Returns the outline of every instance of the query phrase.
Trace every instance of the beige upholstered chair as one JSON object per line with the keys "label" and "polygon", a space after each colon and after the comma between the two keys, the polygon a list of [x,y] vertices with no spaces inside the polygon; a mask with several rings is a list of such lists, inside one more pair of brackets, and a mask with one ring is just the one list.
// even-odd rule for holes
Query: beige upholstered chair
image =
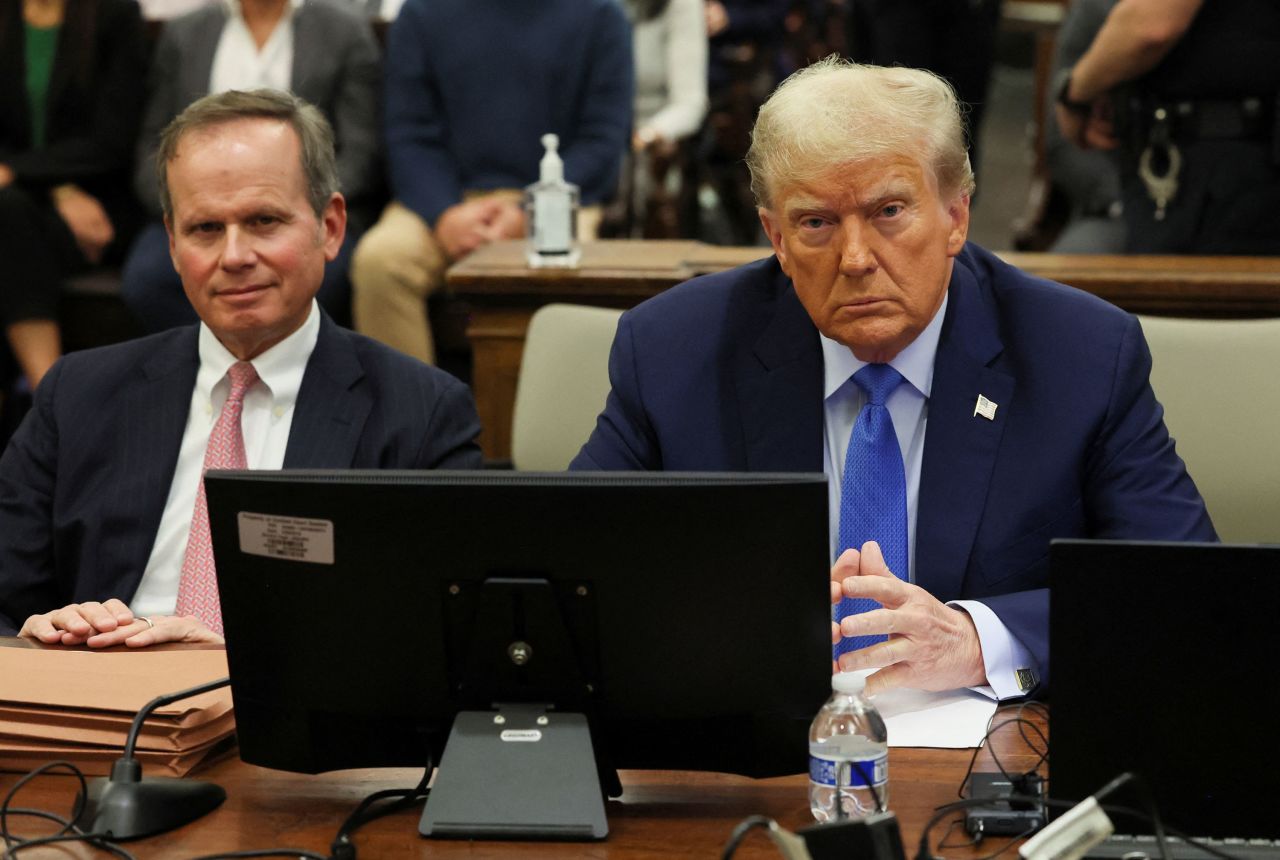
{"label": "beige upholstered chair", "polygon": [[512,434],[512,460],[516,470],[551,471],[564,470],[590,435],[610,389],[607,366],[609,353],[621,311],[563,304],[546,305],[533,314],[526,339],[514,407]]}
{"label": "beige upholstered chair", "polygon": [[1156,396],[1166,409],[1166,422],[1177,448],[1206,502],[1217,531],[1225,542],[1280,542],[1280,319],[1244,320],[1217,320],[1141,317],[1141,323],[1153,356],[1152,382]]}

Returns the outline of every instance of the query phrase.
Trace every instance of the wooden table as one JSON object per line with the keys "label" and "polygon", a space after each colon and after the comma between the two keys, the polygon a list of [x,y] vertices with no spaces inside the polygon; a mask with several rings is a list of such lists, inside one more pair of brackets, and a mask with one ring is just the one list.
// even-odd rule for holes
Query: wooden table
{"label": "wooden table", "polygon": [[[624,796],[608,805],[609,839],[594,843],[475,842],[422,839],[416,831],[421,806],[368,824],[354,839],[362,858],[466,857],[471,858],[576,857],[606,858],[717,857],[734,826],[749,815],[765,814],[792,831],[811,824],[804,776],[757,780],[716,774],[624,771]],[[378,789],[413,786],[420,774],[409,770],[354,771],[308,776],[265,770],[229,758],[196,775],[226,788],[227,802],[208,816],[171,833],[127,844],[136,857],[174,859],[219,851],[287,847],[326,852],[338,825],[364,796]],[[890,753],[890,806],[900,819],[908,858],[913,856],[920,832],[935,806],[954,800],[972,750],[894,749]],[[17,798],[19,805],[61,811],[70,807],[75,785],[69,777],[48,777],[24,790]],[[1007,770],[1031,768],[1037,759],[1012,726],[998,731],[992,744]],[[735,857],[779,857],[762,832],[749,837]],[[21,858],[98,857],[82,847],[23,851]],[[978,849],[944,850],[947,857],[976,857],[1004,844],[1003,840],[989,839]],[[10,827],[23,835],[37,834],[45,826],[30,819],[12,820]],[[979,754],[977,770],[997,771],[987,750]],[[0,774],[0,794],[16,781],[14,774]],[[1008,706],[997,714],[997,723],[1018,710]],[[965,841],[962,831],[956,831],[946,844]],[[934,830],[935,844],[946,828],[945,824]],[[1034,715],[1030,718],[1044,728],[1044,719]]]}
{"label": "wooden table", "polygon": [[[626,309],[696,275],[718,271],[766,256],[770,249],[754,247],[718,247],[691,241],[612,240],[585,244],[580,266],[575,269],[532,269],[525,263],[523,241],[496,242],[473,253],[449,270],[448,281],[453,294],[471,307],[468,335],[473,351],[472,383],[483,429],[480,443],[488,460],[509,459],[512,412],[525,335],[532,312],[545,304],[561,302]],[[1090,291],[1134,313],[1192,316],[1280,316],[1280,258],[1090,255],[1064,255],[1009,252],[1002,257],[1029,272]]]}

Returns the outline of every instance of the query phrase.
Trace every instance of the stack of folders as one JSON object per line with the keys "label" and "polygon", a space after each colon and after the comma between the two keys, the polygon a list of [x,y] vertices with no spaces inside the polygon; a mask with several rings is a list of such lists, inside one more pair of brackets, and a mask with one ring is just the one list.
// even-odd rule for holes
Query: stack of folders
{"label": "stack of folders", "polygon": [[[0,648],[0,770],[25,772],[53,760],[70,760],[88,776],[109,775],[113,761],[121,755],[131,723],[139,709],[153,699],[227,676],[225,652],[220,649],[117,651],[106,652],[21,646]],[[144,723],[135,750],[147,776],[179,776],[234,749],[234,718],[230,688],[224,688],[157,709]]]}

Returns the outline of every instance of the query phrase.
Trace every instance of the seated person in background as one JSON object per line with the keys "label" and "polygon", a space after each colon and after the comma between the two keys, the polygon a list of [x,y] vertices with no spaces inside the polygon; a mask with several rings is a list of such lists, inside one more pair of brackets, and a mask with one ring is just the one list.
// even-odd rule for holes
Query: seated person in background
{"label": "seated person in background", "polygon": [[478,421],[469,391],[457,379],[335,325],[314,301],[325,268],[342,244],[345,220],[329,126],[320,111],[285,92],[262,90],[216,94],[195,102],[166,129],[159,148],[160,192],[173,261],[202,323],[120,344],[71,354],[54,365],[31,410],[0,459],[0,635],[20,634],[46,643],[143,646],[169,640],[220,642],[220,615],[201,476],[207,468],[478,468]]}
{"label": "seated person in background", "polygon": [[127,182],[142,109],[146,61],[143,28],[137,5],[131,0],[50,0],[42,3],[0,0],[0,266],[0,323],[27,382],[34,389],[62,352],[57,310],[62,279],[101,261],[119,259],[141,220]]}
{"label": "seated person in background", "polygon": [[[703,0],[628,0],[626,5],[633,27],[636,84],[632,149],[635,157],[628,161],[630,168],[625,178],[631,180],[631,187],[623,189],[634,211],[642,212],[650,192],[652,155],[669,164],[680,141],[698,133],[707,109],[707,40]],[[633,219],[642,224],[644,217]]]}
{"label": "seated person in background", "polygon": [[1027,275],[966,241],[973,182],[957,100],[944,80],[920,70],[859,66],[829,59],[796,74],[780,87],[760,111],[748,160],[761,219],[776,255],[740,268],[696,279],[644,303],[621,317],[610,361],[611,392],[595,429],[572,465],[578,469],[826,472],[830,479],[833,590],[842,598],[836,652],[844,670],[880,668],[867,682],[872,694],[897,685],[932,690],[988,685],[997,698],[1021,695],[1048,678],[1048,550],[1051,537],[1213,540],[1216,536],[1198,492],[1177,455],[1149,383],[1150,356],[1136,318],[1089,294]]}
{"label": "seated person in background", "polygon": [[[630,32],[620,6],[612,0],[545,0],[517,5],[497,0],[407,0],[389,31],[385,69],[385,133],[393,201],[358,246],[352,265],[353,315],[358,330],[423,361],[434,361],[425,297],[442,284],[446,266],[486,243],[525,235],[520,189],[537,180],[543,133],[557,133],[567,181],[579,185],[583,206],[594,207],[613,194],[631,123],[632,67]],[[581,218],[579,235],[587,239],[596,231]]]}
{"label": "seated person in background", "polygon": [[134,186],[139,199],[153,217],[131,248],[123,273],[123,297],[130,310],[149,332],[197,321],[170,260],[159,204],[153,161],[161,129],[190,103],[209,93],[265,87],[292,91],[324,112],[335,132],[340,186],[348,205],[348,235],[336,259],[328,266],[317,300],[341,325],[350,318],[349,257],[361,232],[372,220],[382,186],[376,125],[379,90],[379,50],[369,22],[346,0],[224,0],[165,23],[152,68],[146,112],[135,167]]}

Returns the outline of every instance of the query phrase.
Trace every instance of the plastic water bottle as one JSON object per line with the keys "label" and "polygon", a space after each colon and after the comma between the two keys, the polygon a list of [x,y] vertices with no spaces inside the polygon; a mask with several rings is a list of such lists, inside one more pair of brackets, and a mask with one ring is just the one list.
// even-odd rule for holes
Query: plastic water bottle
{"label": "plastic water bottle", "polygon": [[[873,705],[861,695],[865,687],[865,675],[858,673],[837,673],[832,676],[833,694],[820,710],[812,723],[809,736],[810,767],[809,794],[811,812],[818,823],[865,816],[888,806],[888,758],[887,735],[883,719]],[[841,804],[837,809],[837,794]]]}

